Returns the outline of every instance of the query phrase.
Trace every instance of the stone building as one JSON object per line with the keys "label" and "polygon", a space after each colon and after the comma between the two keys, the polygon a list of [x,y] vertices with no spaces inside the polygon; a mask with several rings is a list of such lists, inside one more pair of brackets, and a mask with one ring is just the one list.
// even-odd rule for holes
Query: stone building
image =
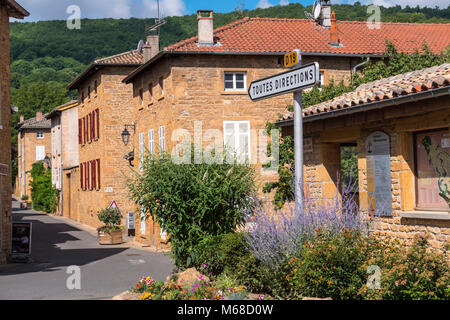
{"label": "stone building", "polygon": [[31,188],[30,179],[31,177],[29,172],[32,168],[33,164],[39,161],[45,161],[49,167],[52,151],[51,120],[46,119],[43,115],[42,112],[38,111],[35,118],[24,120],[22,115],[20,121],[16,126],[18,133],[18,157],[17,159],[18,171],[15,194],[19,200],[25,195],[27,195],[31,201]]}
{"label": "stone building", "polygon": [[[222,136],[221,143],[239,150],[250,157],[252,163],[261,164],[258,159],[264,148],[259,142],[258,132],[264,129],[267,121],[274,121],[287,111],[286,106],[292,103],[292,95],[285,95],[254,103],[248,97],[247,89],[252,81],[286,71],[283,67],[283,54],[298,48],[302,49],[303,63],[319,62],[322,84],[327,84],[331,80],[349,82],[352,74],[366,58],[379,59],[385,56],[386,40],[391,40],[400,51],[411,53],[418,49],[426,38],[432,52],[439,53],[449,44],[448,33],[441,39],[447,25],[401,24],[386,23],[378,30],[368,28],[365,22],[336,21],[334,13],[327,17],[330,28],[322,28],[310,20],[300,19],[245,18],[214,30],[213,11],[198,11],[198,36],[174,44],[159,52],[150,51],[154,35],[149,37],[144,51],[149,50],[143,65],[129,75],[123,82],[132,84],[135,120],[136,127],[134,137],[135,165],[138,169],[146,147],[151,151],[162,149],[168,151],[173,148],[172,135],[177,129],[186,129],[192,136],[195,127],[204,132],[210,129],[219,130]],[[149,220],[141,225],[139,213],[136,217],[136,240],[160,246],[162,231]],[[274,177],[266,177],[265,182]]]}
{"label": "stone building", "polygon": [[[64,205],[63,170],[69,168],[74,168],[78,166],[78,101],[73,100],[67,103],[54,109],[44,117],[51,121],[51,161],[52,183],[59,192],[60,196],[56,214],[63,215]],[[70,196],[70,192],[66,195]]]}
{"label": "stone building", "polygon": [[[312,198],[330,199],[342,190],[337,178],[341,170],[341,147],[352,145],[357,147],[358,188],[360,209],[363,213],[378,217],[375,226],[378,235],[397,238],[409,242],[417,233],[428,232],[431,236],[431,246],[441,250],[450,240],[450,63],[439,66],[395,76],[362,85],[354,91],[320,104],[304,109],[304,139],[309,147],[304,152],[304,164],[305,190]],[[293,113],[288,113],[278,124],[282,129],[284,135],[293,135]]]}
{"label": "stone building", "polygon": [[10,255],[11,235],[11,223],[12,219],[11,210],[11,195],[12,191],[11,174],[11,141],[10,118],[11,114],[10,97],[10,54],[9,31],[9,18],[13,17],[17,19],[22,19],[30,14],[14,0],[2,0],[0,3],[0,140],[2,148],[0,154],[0,264],[5,263]]}
{"label": "stone building", "polygon": [[[134,120],[132,109],[132,89],[121,81],[144,61],[142,52],[135,50],[97,60],[89,66],[85,72],[68,85],[68,90],[78,90],[78,138],[79,168],[64,168],[64,179],[63,188],[67,187],[66,191],[70,190],[70,196],[65,197],[63,204],[68,210],[64,210],[64,215],[69,216],[78,221],[98,228],[101,224],[97,217],[98,213],[115,201],[125,217],[127,207],[132,206],[129,202],[122,173],[128,173],[130,169],[127,162],[123,160],[124,154],[130,153],[129,146],[124,145],[121,138],[121,133],[125,125],[131,124]],[[72,204],[66,204],[69,199]],[[77,184],[73,181],[78,178]]]}

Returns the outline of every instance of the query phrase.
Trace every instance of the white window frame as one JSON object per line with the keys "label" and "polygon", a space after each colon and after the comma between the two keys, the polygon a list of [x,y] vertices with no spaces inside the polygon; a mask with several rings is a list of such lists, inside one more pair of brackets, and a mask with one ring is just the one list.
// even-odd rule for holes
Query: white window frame
{"label": "white window frame", "polygon": [[152,129],[151,128],[148,132],[149,146],[149,150],[150,154],[154,155],[154,130]]}
{"label": "white window frame", "polygon": [[159,129],[159,142],[160,152],[163,153],[161,152],[165,151],[165,128],[164,126],[160,126]]}
{"label": "white window frame", "polygon": [[[228,91],[237,92],[235,91],[242,92],[246,92],[247,90],[247,72],[243,71],[225,71],[224,74],[224,91]],[[237,88],[236,85],[236,75],[239,74],[243,74],[244,78],[244,88]],[[233,75],[233,88],[226,88],[226,75],[231,75],[229,74]]]}
{"label": "white window frame", "polygon": [[45,159],[45,146],[36,146],[36,161],[40,161]]}
{"label": "white window frame", "polygon": [[223,121],[223,127],[224,147],[228,146],[227,145],[227,141],[226,126],[228,124],[232,124],[234,125],[234,129],[235,147],[235,152],[240,149],[241,149],[240,143],[240,139],[239,138],[241,134],[239,132],[239,124],[246,123],[248,126],[247,138],[248,140],[248,162],[251,163],[251,156],[252,158],[251,151],[251,130],[250,121],[246,120],[248,121]]}
{"label": "white window frame", "polygon": [[140,171],[144,170],[143,169],[144,155],[145,148],[144,150],[145,143],[144,140],[145,134],[146,133],[142,132],[139,135],[139,148],[140,152],[139,156],[140,162]]}
{"label": "white window frame", "polygon": [[141,206],[140,217],[140,232],[142,236],[145,236],[146,232],[146,227],[145,210],[144,211],[143,206]]}
{"label": "white window frame", "polygon": [[37,131],[36,135],[37,139],[44,139],[44,132],[42,131]]}

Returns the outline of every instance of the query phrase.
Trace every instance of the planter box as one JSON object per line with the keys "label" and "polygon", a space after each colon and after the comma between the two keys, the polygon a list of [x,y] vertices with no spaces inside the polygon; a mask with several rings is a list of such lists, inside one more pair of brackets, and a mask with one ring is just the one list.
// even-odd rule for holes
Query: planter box
{"label": "planter box", "polygon": [[98,243],[101,245],[110,245],[119,244],[123,243],[123,231],[121,230],[115,230],[110,232],[104,231],[98,231]]}
{"label": "planter box", "polygon": [[26,208],[29,209],[33,208],[32,207],[32,203],[31,202],[27,202],[26,204]]}

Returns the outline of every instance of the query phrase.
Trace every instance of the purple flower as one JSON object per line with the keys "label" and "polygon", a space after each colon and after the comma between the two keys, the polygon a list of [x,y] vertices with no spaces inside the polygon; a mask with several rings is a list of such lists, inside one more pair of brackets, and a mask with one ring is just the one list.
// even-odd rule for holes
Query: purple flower
{"label": "purple flower", "polygon": [[199,286],[199,284],[197,282],[194,286],[194,288],[198,288]]}
{"label": "purple flower", "polygon": [[203,267],[201,268],[205,268],[204,269],[208,266],[205,264],[200,265]]}

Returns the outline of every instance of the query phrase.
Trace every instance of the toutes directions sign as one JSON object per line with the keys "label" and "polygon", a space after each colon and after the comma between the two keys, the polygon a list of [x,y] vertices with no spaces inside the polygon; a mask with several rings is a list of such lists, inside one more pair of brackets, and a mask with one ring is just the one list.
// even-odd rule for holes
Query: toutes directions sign
{"label": "toutes directions sign", "polygon": [[302,89],[312,87],[320,83],[319,64],[316,62],[311,64],[305,65],[299,68],[295,69],[273,76],[252,82],[248,91],[250,98],[254,101],[292,92]]}

